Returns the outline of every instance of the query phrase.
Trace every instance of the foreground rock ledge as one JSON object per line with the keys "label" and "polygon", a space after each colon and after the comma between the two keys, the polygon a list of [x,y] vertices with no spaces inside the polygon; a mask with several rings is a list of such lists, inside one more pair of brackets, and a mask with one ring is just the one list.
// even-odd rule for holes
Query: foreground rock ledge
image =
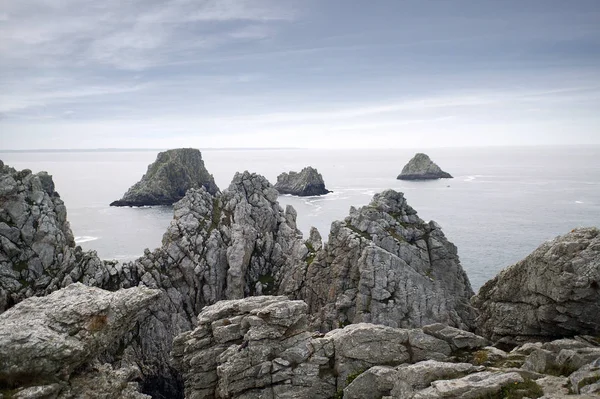
{"label": "foreground rock ledge", "polygon": [[473,305],[479,309],[480,315],[477,321],[478,332],[495,341],[500,340],[508,344],[539,340],[549,340],[581,334],[600,336],[600,231],[596,228],[579,228],[542,245],[523,260],[504,270],[497,276],[486,283],[472,300]]}
{"label": "foreground rock ledge", "polygon": [[[63,397],[70,397],[67,393],[78,384],[76,395],[86,396],[85,380],[90,378],[98,383],[102,375],[110,379],[124,378],[122,386],[116,385],[106,397],[120,397],[130,378],[140,378],[140,370],[130,365],[118,372],[110,366],[92,365],[102,353],[117,350],[115,343],[127,335],[137,321],[144,316],[147,307],[160,296],[160,291],[140,287],[110,292],[76,283],[44,297],[33,297],[25,300],[0,315],[0,390],[46,384],[45,390],[54,392],[55,396],[30,396],[35,397],[55,397],[61,392]],[[99,390],[99,386],[94,386],[91,391]]]}
{"label": "foreground rock ledge", "polygon": [[423,153],[417,153],[404,167],[400,175],[398,175],[397,179],[402,180],[430,180],[444,178],[453,178],[449,173],[445,172],[429,158],[429,156]]}
{"label": "foreground rock ledge", "polygon": [[213,177],[206,169],[199,150],[190,148],[168,150],[159,153],[155,162],[150,165],[146,173],[139,182],[132,186],[120,200],[112,202],[109,206],[139,206],[162,205],[171,205],[183,198],[188,189],[204,187],[211,194],[216,194],[219,190],[214,181]]}
{"label": "foreground rock ledge", "polygon": [[[302,301],[288,299],[282,296],[259,296],[237,300],[222,301],[205,308],[198,316],[198,328],[177,336],[173,346],[174,365],[183,373],[186,398],[308,398],[319,399],[338,398],[353,399],[380,399],[384,397],[397,399],[488,398],[504,398],[587,399],[596,397],[600,389],[600,359],[600,347],[589,337],[525,345],[508,353],[489,345],[486,339],[469,332],[439,324],[413,329],[402,329],[364,323],[355,324],[323,334],[307,328],[307,305]],[[568,396],[569,390],[581,395]]]}
{"label": "foreground rock ledge", "polygon": [[302,169],[299,173],[291,171],[288,173],[282,173],[277,178],[277,182],[274,187],[280,194],[289,194],[299,196],[315,196],[327,194],[331,192],[325,188],[324,181],[321,174],[315,169],[309,166]]}

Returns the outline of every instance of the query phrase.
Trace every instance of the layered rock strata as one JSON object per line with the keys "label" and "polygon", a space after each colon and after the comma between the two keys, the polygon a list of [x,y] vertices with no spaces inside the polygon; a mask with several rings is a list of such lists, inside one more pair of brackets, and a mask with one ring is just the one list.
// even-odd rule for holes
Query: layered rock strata
{"label": "layered rock strata", "polygon": [[183,148],[165,151],[159,153],[155,162],[148,166],[148,170],[141,180],[131,187],[120,200],[112,202],[110,206],[136,206],[159,205],[171,205],[183,198],[189,189],[203,187],[210,193],[214,195],[219,191],[213,177],[206,169],[199,150],[190,148]]}
{"label": "layered rock strata", "polygon": [[444,178],[453,178],[449,173],[445,172],[429,158],[429,156],[423,153],[417,153],[404,167],[396,179],[403,180],[428,180]]}
{"label": "layered rock strata", "polygon": [[299,196],[315,196],[327,194],[331,192],[325,188],[325,184],[321,174],[315,169],[309,166],[304,168],[299,172],[282,173],[277,178],[277,182],[273,187],[281,194],[289,194]]}
{"label": "layered rock strata", "polygon": [[513,344],[529,341],[542,340],[549,340],[581,334],[600,335],[600,256],[600,231],[596,228],[580,228],[543,244],[523,260],[504,270],[497,276],[485,284],[473,300],[480,313],[477,322],[478,331],[483,335],[493,340]]}

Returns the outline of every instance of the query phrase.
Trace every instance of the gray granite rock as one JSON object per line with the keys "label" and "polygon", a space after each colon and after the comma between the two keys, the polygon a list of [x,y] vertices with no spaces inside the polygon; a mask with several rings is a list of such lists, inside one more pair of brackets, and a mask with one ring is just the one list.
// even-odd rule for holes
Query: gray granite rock
{"label": "gray granite rock", "polygon": [[[35,386],[42,382],[57,382],[66,386],[69,380],[80,374],[83,369],[104,353],[116,349],[113,344],[124,336],[142,319],[147,315],[146,310],[151,303],[157,300],[160,291],[140,287],[110,292],[76,283],[44,297],[33,297],[25,300],[0,315],[0,386]],[[33,395],[34,391],[46,391],[51,388],[32,389],[28,396]]]}
{"label": "gray granite rock", "polygon": [[155,162],[148,166],[148,170],[141,180],[131,187],[120,200],[112,202],[110,206],[135,206],[158,205],[170,205],[182,199],[189,189],[204,187],[210,194],[216,194],[219,190],[214,181],[213,177],[206,169],[199,150],[190,148],[182,148],[160,152]]}
{"label": "gray granite rock", "polygon": [[299,196],[314,196],[323,195],[331,192],[325,188],[325,184],[321,175],[317,170],[309,166],[304,168],[299,172],[282,173],[277,178],[277,182],[273,187],[281,194],[289,194]]}
{"label": "gray granite rock", "polygon": [[45,295],[81,278],[82,270],[86,270],[89,281],[94,282],[98,279],[109,281],[110,277],[104,274],[104,265],[94,252],[83,252],[75,243],[67,218],[66,208],[58,193],[54,189],[52,178],[45,171],[34,175],[28,170],[18,171],[4,164],[0,169],[0,313],[26,298],[35,295]]}
{"label": "gray granite rock", "polygon": [[309,312],[320,320],[320,327],[324,332],[347,324],[365,322],[403,328],[419,327],[436,322],[465,329],[472,328],[476,314],[469,301],[473,293],[468,279],[460,264],[456,247],[447,240],[440,227],[434,222],[425,223],[407,203],[402,193],[388,190],[376,195],[370,205],[357,209],[351,209],[350,214],[345,220],[333,222],[327,244],[319,251],[308,251],[303,262],[290,265],[278,292],[308,302]]}
{"label": "gray granite rock", "polygon": [[428,155],[421,153],[417,153],[404,167],[397,179],[402,180],[428,180],[444,178],[453,178],[449,173],[442,171],[442,169],[430,159]]}
{"label": "gray granite rock", "polygon": [[[363,371],[378,365],[392,366],[413,362],[417,359],[410,338],[412,331],[364,323],[355,324],[323,334],[310,330],[308,322],[308,306],[302,301],[288,299],[282,296],[258,296],[236,300],[222,301],[203,309],[197,320],[198,327],[192,331],[183,333],[175,339],[172,353],[175,365],[184,377],[186,398],[210,398],[214,397],[241,398],[275,397],[280,398],[329,398],[346,387],[351,380]],[[445,356],[447,349],[436,338],[418,340],[422,351],[438,357]],[[384,393],[392,388],[372,387]],[[436,348],[440,348],[445,353],[435,353]],[[385,381],[377,376],[376,381]]]}
{"label": "gray granite rock", "polygon": [[600,248],[600,231],[596,228],[581,228],[543,244],[525,259],[506,269],[483,286],[472,302],[480,313],[477,323],[478,333],[492,340],[515,344],[528,341],[549,340],[583,334],[596,336],[600,335]]}

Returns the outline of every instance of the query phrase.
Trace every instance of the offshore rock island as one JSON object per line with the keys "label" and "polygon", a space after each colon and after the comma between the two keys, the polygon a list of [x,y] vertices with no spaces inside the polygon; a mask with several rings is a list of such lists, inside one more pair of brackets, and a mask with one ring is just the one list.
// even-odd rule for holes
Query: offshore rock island
{"label": "offshore rock island", "polygon": [[290,171],[289,173],[282,173],[277,178],[277,182],[274,187],[280,194],[289,194],[299,196],[315,196],[327,194],[331,192],[325,188],[325,184],[322,175],[315,169],[309,166],[304,168],[299,172]]}
{"label": "offshore rock island", "polygon": [[0,397],[15,398],[358,398],[511,398],[596,399],[600,392],[600,325],[598,321],[600,258],[599,230],[595,228],[578,229],[543,245],[526,259],[500,273],[474,296],[453,244],[447,240],[438,224],[421,220],[402,194],[389,189],[375,196],[369,205],[352,209],[346,219],[333,223],[326,244],[314,227],[305,241],[296,225],[296,211],[290,206],[282,210],[277,201],[278,191],[262,176],[248,172],[237,173],[225,191],[209,190],[203,185],[189,188],[174,206],[174,218],[163,238],[162,246],[129,263],[101,260],[94,251],[85,252],[75,245],[63,204],[48,173],[15,170],[0,163]]}
{"label": "offshore rock island", "polygon": [[211,174],[206,169],[199,150],[190,148],[184,148],[165,151],[159,153],[155,162],[148,166],[148,170],[141,180],[133,185],[120,200],[114,201],[109,206],[136,206],[171,205],[183,198],[188,189],[203,187],[211,194],[216,194],[219,190]]}
{"label": "offshore rock island", "polygon": [[417,153],[404,167],[396,179],[403,180],[430,180],[444,178],[453,178],[449,173],[445,172],[429,158],[429,156],[423,153]]}

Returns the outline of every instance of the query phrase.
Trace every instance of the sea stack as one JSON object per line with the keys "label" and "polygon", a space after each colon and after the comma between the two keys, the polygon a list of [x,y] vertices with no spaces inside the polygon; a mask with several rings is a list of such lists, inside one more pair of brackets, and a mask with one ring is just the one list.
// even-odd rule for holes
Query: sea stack
{"label": "sea stack", "polygon": [[277,178],[277,182],[274,187],[280,194],[289,194],[299,196],[314,196],[323,195],[332,192],[325,188],[325,184],[321,175],[317,170],[309,166],[302,169],[299,173],[291,171],[288,173],[282,173]]}
{"label": "sea stack", "polygon": [[423,153],[417,153],[404,167],[400,175],[398,175],[397,179],[402,180],[430,180],[444,178],[453,178],[449,173],[445,172],[429,158],[429,156]]}
{"label": "sea stack", "polygon": [[184,197],[188,189],[204,187],[210,193],[214,195],[219,191],[213,177],[206,169],[199,150],[190,148],[167,150],[158,154],[156,161],[149,166],[147,172],[142,179],[131,187],[120,200],[112,202],[109,206],[138,206],[161,205],[171,205]]}

